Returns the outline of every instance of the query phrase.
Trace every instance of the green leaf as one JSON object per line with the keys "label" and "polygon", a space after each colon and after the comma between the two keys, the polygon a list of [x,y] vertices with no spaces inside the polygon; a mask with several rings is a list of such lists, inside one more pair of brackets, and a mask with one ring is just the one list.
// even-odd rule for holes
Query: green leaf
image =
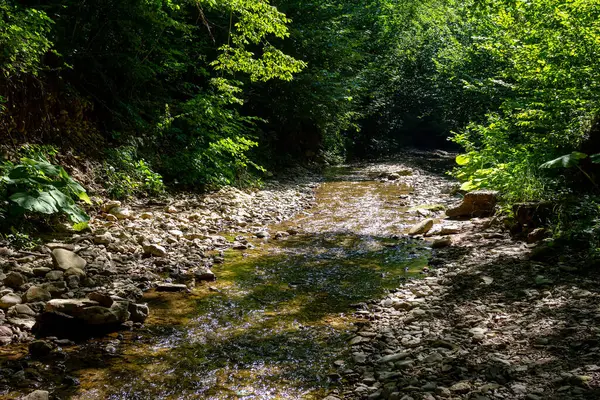
{"label": "green leaf", "polygon": [[83,221],[83,222],[74,223],[72,227],[74,231],[79,232],[81,232],[89,229],[89,224],[87,221]]}
{"label": "green leaf", "polygon": [[467,165],[471,160],[471,158],[470,156],[466,154],[464,154],[456,156],[456,163],[461,166]]}
{"label": "green leaf", "polygon": [[600,153],[596,154],[590,155],[590,160],[591,158],[592,163],[596,164],[600,164]]}
{"label": "green leaf", "polygon": [[474,181],[470,180],[463,183],[460,188],[461,190],[468,191],[474,190],[479,188],[479,187]]}
{"label": "green leaf", "polygon": [[553,168],[569,168],[574,166],[578,164],[580,160],[586,158],[587,154],[582,153],[578,152],[573,152],[570,154],[564,155],[560,157],[547,162],[541,165],[540,168],[546,169]]}
{"label": "green leaf", "polygon": [[12,195],[9,199],[28,211],[37,212],[44,214],[51,214],[59,212],[56,200],[51,196],[49,192],[34,193],[20,192]]}

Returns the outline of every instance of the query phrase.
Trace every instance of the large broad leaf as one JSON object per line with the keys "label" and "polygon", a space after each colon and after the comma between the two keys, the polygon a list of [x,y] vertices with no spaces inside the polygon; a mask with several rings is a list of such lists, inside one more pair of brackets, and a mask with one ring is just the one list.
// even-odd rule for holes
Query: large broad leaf
{"label": "large broad leaf", "polygon": [[26,192],[20,192],[12,195],[9,199],[28,211],[36,212],[44,214],[51,214],[59,212],[56,200],[51,196],[49,192],[32,193]]}
{"label": "large broad leaf", "polygon": [[578,164],[581,159],[585,159],[588,155],[583,153],[577,152],[573,152],[570,154],[568,154],[547,162],[541,165],[540,168],[567,168],[572,167]]}
{"label": "large broad leaf", "polygon": [[592,163],[596,164],[600,164],[600,153],[598,154],[594,154],[590,156]]}
{"label": "large broad leaf", "polygon": [[24,164],[29,165],[33,167],[37,170],[42,172],[48,176],[56,177],[59,176],[62,168],[54,165],[46,161],[39,161],[27,158],[22,158],[21,161]]}

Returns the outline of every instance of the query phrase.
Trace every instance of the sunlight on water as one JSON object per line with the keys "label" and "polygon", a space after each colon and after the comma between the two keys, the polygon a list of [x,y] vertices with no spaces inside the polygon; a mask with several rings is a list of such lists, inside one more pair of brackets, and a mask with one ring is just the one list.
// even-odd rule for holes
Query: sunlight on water
{"label": "sunlight on water", "polygon": [[[147,295],[152,312],[144,331],[127,335],[121,342],[118,355],[111,358],[97,357],[98,362],[72,367],[81,383],[77,393],[69,393],[76,399],[318,399],[339,383],[331,377],[333,361],[344,360],[349,363],[347,344],[355,318],[356,304],[380,297],[409,277],[417,275],[426,263],[427,250],[421,242],[392,236],[402,234],[408,225],[398,197],[411,191],[411,187],[372,180],[364,170],[338,167],[328,173],[328,180],[317,189],[317,204],[309,213],[271,228],[274,232],[295,226],[301,233],[280,241],[256,241],[256,248],[244,252],[228,251],[224,265],[214,268],[219,280],[212,285],[220,292],[211,291],[205,286],[197,288],[192,295],[151,293]],[[101,351],[102,347],[90,345],[79,361]]]}

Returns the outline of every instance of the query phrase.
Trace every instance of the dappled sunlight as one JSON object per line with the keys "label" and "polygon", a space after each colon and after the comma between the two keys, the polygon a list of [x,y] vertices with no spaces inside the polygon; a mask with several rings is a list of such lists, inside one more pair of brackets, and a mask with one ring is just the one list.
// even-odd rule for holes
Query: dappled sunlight
{"label": "dappled sunlight", "polygon": [[319,398],[340,382],[330,377],[334,360],[349,360],[347,345],[356,318],[353,314],[361,304],[381,297],[407,280],[418,276],[427,264],[428,247],[422,241],[396,237],[406,229],[406,217],[395,201],[410,188],[373,179],[363,169],[340,168],[317,191],[317,206],[309,212],[269,229],[274,232],[297,227],[299,234],[277,240],[252,240],[253,247],[243,251],[229,250],[224,253],[225,263],[213,267],[218,281],[198,286],[190,294],[149,292],[145,296],[152,310],[145,332],[123,341],[115,359],[78,371],[81,387],[75,399],[98,398],[120,399],[141,398],[266,399]]}

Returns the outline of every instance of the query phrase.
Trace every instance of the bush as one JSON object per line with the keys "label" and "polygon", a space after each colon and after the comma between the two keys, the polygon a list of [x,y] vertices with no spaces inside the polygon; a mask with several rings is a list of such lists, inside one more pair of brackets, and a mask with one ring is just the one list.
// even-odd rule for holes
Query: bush
{"label": "bush", "polygon": [[132,146],[125,146],[108,150],[107,160],[104,164],[104,173],[106,177],[104,184],[110,197],[123,199],[137,195],[142,195],[149,196],[158,195],[164,192],[164,187],[162,176],[151,169],[147,162],[142,159],[138,156],[136,148]]}
{"label": "bush", "polygon": [[21,158],[17,165],[7,160],[0,165],[0,221],[10,223],[25,216],[46,216],[58,214],[66,215],[76,228],[84,228],[90,217],[76,204],[76,200],[80,200],[89,204],[90,200],[84,188],[72,178],[68,174],[62,167],[52,164],[38,152],[37,159],[25,157]]}

